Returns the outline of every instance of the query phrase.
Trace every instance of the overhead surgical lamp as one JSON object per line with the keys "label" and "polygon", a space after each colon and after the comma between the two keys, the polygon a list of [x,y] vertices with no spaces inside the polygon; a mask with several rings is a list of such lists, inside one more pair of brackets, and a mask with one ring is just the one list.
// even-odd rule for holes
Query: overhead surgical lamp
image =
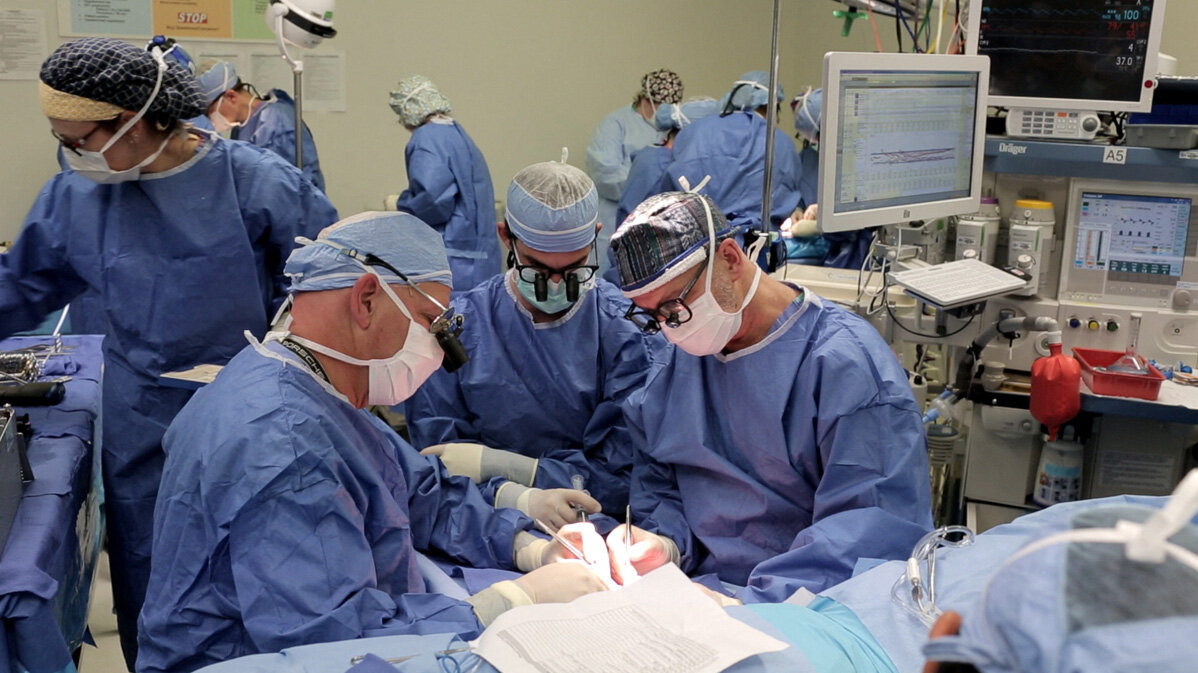
{"label": "overhead surgical lamp", "polygon": [[302,79],[303,62],[292,57],[287,48],[288,44],[305,49],[310,49],[320,44],[324,39],[334,37],[333,19],[336,0],[271,0],[264,15],[267,26],[276,37],[281,57],[291,65],[294,84],[295,129],[296,142],[295,163],[302,171],[303,159]]}

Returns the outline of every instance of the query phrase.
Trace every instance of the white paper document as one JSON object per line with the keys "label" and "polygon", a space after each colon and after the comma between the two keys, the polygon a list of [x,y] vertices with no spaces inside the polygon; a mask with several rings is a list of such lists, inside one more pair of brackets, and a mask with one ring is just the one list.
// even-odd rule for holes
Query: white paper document
{"label": "white paper document", "polygon": [[473,651],[504,673],[531,671],[542,673],[715,673],[755,654],[782,650],[788,645],[731,617],[687,578],[676,566],[669,564],[648,574],[629,587],[584,596],[568,604],[546,604],[517,608],[499,616],[472,645]]}

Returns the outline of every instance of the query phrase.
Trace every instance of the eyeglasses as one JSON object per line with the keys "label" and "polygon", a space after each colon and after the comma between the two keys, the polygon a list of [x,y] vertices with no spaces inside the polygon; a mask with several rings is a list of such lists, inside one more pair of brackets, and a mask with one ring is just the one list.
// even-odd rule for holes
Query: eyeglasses
{"label": "eyeglasses", "polygon": [[104,125],[98,124],[93,129],[83,136],[77,139],[73,140],[68,139],[52,129],[50,129],[51,135],[66,149],[73,152],[77,155],[80,155],[78,148],[85,144],[90,136],[100,129]]}
{"label": "eyeglasses", "polygon": [[701,275],[708,265],[704,263],[699,265],[698,271],[694,275],[677,298],[666,301],[660,304],[654,309],[642,309],[634,304],[629,307],[625,314],[625,318],[631,321],[641,329],[643,333],[651,335],[659,332],[662,323],[671,328],[676,328],[692,319],[692,313],[685,300]]}
{"label": "eyeglasses", "polygon": [[[580,286],[592,278],[599,267],[595,264],[582,263],[559,268],[553,268],[537,264],[531,265],[523,264],[513,242],[511,250],[515,262],[513,266],[522,282],[533,284],[535,295],[538,301],[545,301],[548,296],[548,280],[554,276],[562,278],[566,284],[567,299],[572,302],[577,301],[580,293]],[[596,249],[593,244],[585,260],[589,262]]]}
{"label": "eyeglasses", "polygon": [[907,569],[896,581],[891,590],[892,600],[929,626],[943,613],[935,604],[936,550],[941,547],[960,547],[974,544],[974,532],[965,526],[944,526],[927,534],[915,545],[907,562]]}

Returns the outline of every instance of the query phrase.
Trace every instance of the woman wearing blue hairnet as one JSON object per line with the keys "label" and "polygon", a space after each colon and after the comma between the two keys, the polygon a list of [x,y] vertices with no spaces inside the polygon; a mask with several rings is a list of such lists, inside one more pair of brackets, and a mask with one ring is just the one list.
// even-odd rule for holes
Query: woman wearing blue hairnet
{"label": "woman wearing blue hairnet", "polygon": [[231,143],[178,122],[203,113],[204,101],[194,79],[178,64],[116,39],[86,38],[61,45],[42,65],[39,88],[41,104],[68,169],[52,177],[39,194],[11,251],[0,257],[0,335],[35,327],[47,315],[90,289],[106,326],[102,462],[115,604],[123,649],[131,670],[136,654],[136,623],[148,576],[153,511],[163,462],[160,443],[164,430],[191,393],[158,385],[159,374],[204,363],[224,363],[244,345],[243,330],[263,334],[285,291],[282,265],[299,234],[312,236],[337,218],[333,205],[296,170],[274,154],[245,143]]}
{"label": "woman wearing blue hairnet", "polygon": [[390,93],[390,104],[404,126],[412,135],[404,154],[409,185],[398,198],[397,209],[414,215],[442,233],[453,274],[453,291],[469,290],[501,271],[500,251],[495,229],[494,196],[490,173],[483,155],[461,125],[449,116],[450,104],[431,81],[419,74],[400,80],[397,90]]}

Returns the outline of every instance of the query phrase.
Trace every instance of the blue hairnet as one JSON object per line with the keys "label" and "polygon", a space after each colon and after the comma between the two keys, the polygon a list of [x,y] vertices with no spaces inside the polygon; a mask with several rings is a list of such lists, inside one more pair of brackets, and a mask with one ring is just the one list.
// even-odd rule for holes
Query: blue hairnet
{"label": "blue hairnet", "polygon": [[716,100],[708,98],[690,100],[680,104],[661,104],[655,113],[654,124],[657,130],[664,132],[682,128],[700,119],[720,112]]}
{"label": "blue hairnet", "polygon": [[817,142],[820,131],[820,117],[822,105],[822,89],[807,90],[803,95],[798,96],[792,104],[795,115],[795,129],[803,138],[810,142]]}
{"label": "blue hairnet", "polygon": [[630,213],[611,239],[611,249],[619,275],[620,286],[626,296],[633,297],[663,285],[703,260],[701,250],[710,239],[707,212],[712,216],[711,227],[718,238],[735,232],[723,214],[709,197],[692,192],[668,192],[649,197]]}
{"label": "blue hairnet", "polygon": [[[140,110],[146,103],[158,82],[158,63],[152,53],[117,39],[92,37],[70,41],[59,46],[42,64],[39,77],[45,85],[56,91],[117,106],[126,110]],[[165,116],[173,120],[193,118],[205,113],[206,107],[193,75],[174,59],[164,59],[167,67],[163,73],[161,85],[146,114]]]}
{"label": "blue hairnet", "polygon": [[[730,108],[736,110],[753,110],[765,106],[768,100],[769,80],[769,74],[764,71],[750,71],[745,73],[735,82],[730,90],[719,100],[719,107],[721,111]],[[784,89],[779,82],[777,93],[779,103],[785,99]]]}
{"label": "blue hairnet", "polygon": [[218,61],[196,78],[205,100],[209,106],[226,91],[232,89],[238,81],[238,76],[233,64],[227,61]]}
{"label": "blue hairnet", "polygon": [[[984,673],[1071,671],[1190,670],[1198,656],[1198,642],[1192,637],[1198,626],[1198,570],[1179,559],[1186,554],[1198,554],[1198,528],[1188,521],[1194,512],[1186,512],[1179,528],[1162,530],[1159,540],[1151,533],[1144,536],[1153,543],[1134,542],[1069,540],[1065,537],[1090,532],[1105,536],[1119,532],[1153,531],[1154,525],[1143,525],[1151,518],[1160,517],[1173,503],[1160,510],[1134,505],[1116,505],[1083,511],[1067,522],[1067,531],[1054,530],[1017,554],[992,576],[973,610],[963,614],[961,634],[930,640],[922,649],[929,660],[971,663]],[[1132,560],[1133,548],[1155,547],[1164,542],[1160,560]]]}
{"label": "blue hairnet", "polygon": [[290,292],[319,291],[351,287],[367,270],[346,252],[355,251],[363,256],[372,254],[382,259],[407,276],[407,282],[384,267],[371,267],[389,284],[413,284],[436,282],[452,287],[452,277],[443,241],[439,233],[414,215],[388,211],[362,212],[322,229],[315,242],[299,241],[304,244],[293,251],[286,262],[284,273],[291,279]]}
{"label": "blue hairnet", "polygon": [[595,226],[598,219],[598,194],[591,178],[577,168],[563,162],[543,162],[526,167],[516,174],[507,191],[506,220],[510,233],[535,250],[545,252],[571,252],[583,249],[594,241],[596,234]]}

